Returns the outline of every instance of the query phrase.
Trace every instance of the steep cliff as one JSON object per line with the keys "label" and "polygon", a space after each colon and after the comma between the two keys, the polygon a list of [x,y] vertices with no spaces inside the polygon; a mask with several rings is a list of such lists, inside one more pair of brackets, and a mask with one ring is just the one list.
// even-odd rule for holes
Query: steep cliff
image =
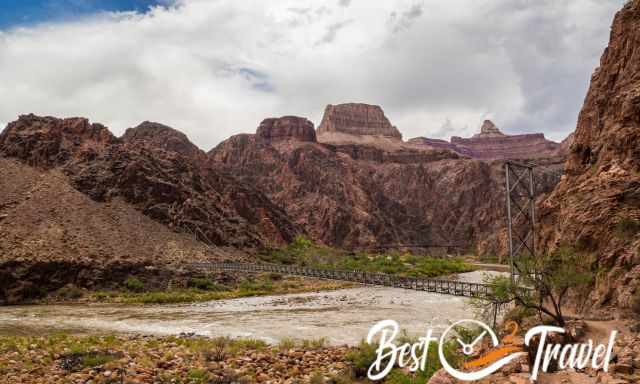
{"label": "steep cliff", "polygon": [[[298,141],[263,141],[260,126],[256,135],[237,135],[220,144],[209,153],[212,167],[231,173],[261,190],[295,222],[314,238],[327,244],[340,247],[355,248],[397,244],[435,246],[429,250],[447,249],[451,252],[463,252],[473,249],[482,241],[485,253],[495,252],[500,248],[495,235],[504,225],[504,200],[502,162],[484,162],[462,157],[446,148],[437,150],[408,147],[356,144],[333,144]],[[551,180],[545,180],[546,184],[540,187],[541,192],[549,191]]]}
{"label": "steep cliff", "polygon": [[580,251],[597,257],[596,267],[605,273],[598,274],[596,289],[591,293],[589,305],[611,305],[640,312],[640,0],[628,2],[614,19],[609,44],[601,58],[600,67],[595,70],[588,93],[578,119],[577,126],[566,165],[566,174],[551,195],[539,205],[540,233],[539,242],[543,248],[553,249],[565,243]]}
{"label": "steep cliff", "polygon": [[257,130],[256,135],[261,138],[269,141],[272,140],[290,140],[288,139],[312,142],[316,142],[316,133],[312,122],[304,118],[293,116],[286,116],[279,118],[270,118],[263,120]]}
{"label": "steep cliff", "polygon": [[402,136],[396,127],[392,125],[380,106],[361,103],[347,103],[336,105],[328,105],[325,109],[323,117],[317,132],[319,141],[327,143],[353,143],[374,142],[378,141],[382,143],[401,143]]}

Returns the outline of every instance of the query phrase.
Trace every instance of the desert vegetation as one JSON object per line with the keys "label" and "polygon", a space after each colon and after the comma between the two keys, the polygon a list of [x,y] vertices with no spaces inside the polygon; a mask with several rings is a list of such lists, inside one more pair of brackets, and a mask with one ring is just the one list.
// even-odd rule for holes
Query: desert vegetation
{"label": "desert vegetation", "polygon": [[115,289],[91,291],[68,285],[51,294],[41,301],[45,303],[66,302],[91,302],[114,303],[143,304],[168,304],[206,301],[265,295],[297,293],[353,287],[352,283],[300,278],[292,276],[284,276],[273,273],[263,273],[259,274],[246,274],[226,284],[219,283],[212,277],[203,276],[191,278],[181,285],[172,287],[158,288],[147,287],[144,281],[136,277],[130,277]]}
{"label": "desert vegetation", "polygon": [[595,277],[594,264],[588,255],[579,253],[570,247],[564,246],[554,252],[536,257],[524,256],[518,257],[515,266],[519,273],[519,277],[513,281],[508,277],[496,277],[489,279],[488,283],[492,286],[493,293],[497,300],[506,303],[513,302],[524,311],[535,311],[539,316],[541,320],[548,320],[560,326],[564,326],[566,321],[564,310],[567,297],[571,291],[575,292],[580,288],[591,284]]}
{"label": "desert vegetation", "polygon": [[391,274],[412,277],[434,277],[472,271],[473,267],[460,258],[441,258],[415,255],[393,251],[385,253],[350,252],[320,245],[303,236],[298,236],[289,245],[261,254],[260,261],[283,264],[346,270],[356,270]]}

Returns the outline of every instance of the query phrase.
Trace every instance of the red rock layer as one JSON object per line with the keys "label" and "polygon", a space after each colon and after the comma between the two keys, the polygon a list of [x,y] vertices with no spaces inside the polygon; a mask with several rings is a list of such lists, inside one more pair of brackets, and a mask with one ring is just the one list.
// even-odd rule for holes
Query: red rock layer
{"label": "red rock layer", "polygon": [[146,215],[174,229],[189,233],[207,244],[252,247],[291,241],[301,229],[289,221],[286,215],[263,194],[252,186],[242,183],[231,175],[221,173],[207,166],[204,156],[184,135],[166,126],[148,123],[127,131],[123,139],[116,139],[104,126],[88,123],[87,119],[60,119],[30,115],[20,117],[18,121],[9,124],[0,136],[0,155],[19,159],[29,164],[48,168],[55,167],[67,175],[67,181],[74,187],[99,202],[108,202],[119,197]]}
{"label": "red rock layer", "polygon": [[547,140],[542,133],[515,135],[505,135],[489,120],[485,120],[479,133],[470,138],[452,137],[451,142],[421,137],[410,139],[407,143],[418,147],[447,149],[472,158],[483,160],[525,159],[546,158],[560,155],[560,144]]}
{"label": "red rock layer", "polygon": [[316,133],[312,122],[305,118],[294,116],[286,116],[278,118],[270,118],[263,120],[257,130],[256,134],[257,136],[267,140],[276,140],[293,139],[301,141],[312,142],[316,142]]}
{"label": "red rock layer", "polygon": [[359,103],[346,103],[348,104],[329,105],[325,108],[325,112],[318,130],[318,135],[334,132],[358,136],[377,136],[397,139],[401,140],[402,136],[396,127],[391,125],[390,121],[385,115],[381,107],[375,105],[371,105]]}
{"label": "red rock layer", "polygon": [[[482,238],[486,252],[494,252],[497,245],[491,242],[494,233],[504,225],[504,205],[502,165],[464,158],[449,150],[428,150],[415,148],[383,149],[378,146],[357,144],[333,144],[302,142],[268,142],[255,135],[236,135],[223,142],[209,153],[211,165],[227,173],[232,173],[249,184],[257,187],[286,212],[289,217],[315,239],[330,245],[349,248],[406,244],[443,246],[458,245],[450,248],[450,252],[472,250]],[[541,192],[547,191],[555,184],[539,186]],[[437,247],[429,250],[443,251]]]}
{"label": "red rock layer", "polygon": [[600,66],[593,74],[590,87],[580,115],[566,166],[567,174],[548,199],[539,204],[540,230],[539,242],[545,249],[552,249],[564,244],[596,257],[598,270],[607,272],[598,274],[596,288],[591,295],[591,304],[610,305],[640,311],[640,197],[640,0],[635,0],[627,3],[614,19],[609,44],[601,59]]}
{"label": "red rock layer", "polygon": [[556,154],[559,148],[559,144],[545,139],[544,134],[540,133],[534,134],[513,135],[493,136],[484,136],[469,138],[451,137],[451,144],[455,146],[457,151],[477,159],[527,159],[552,156]]}

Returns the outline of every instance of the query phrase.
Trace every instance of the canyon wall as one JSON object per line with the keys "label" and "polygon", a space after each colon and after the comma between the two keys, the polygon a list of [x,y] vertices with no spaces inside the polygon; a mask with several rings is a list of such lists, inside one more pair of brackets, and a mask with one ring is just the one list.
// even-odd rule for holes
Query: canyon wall
{"label": "canyon wall", "polygon": [[593,76],[576,128],[566,164],[566,174],[550,196],[538,205],[540,224],[539,244],[545,249],[554,249],[565,244],[595,258],[595,268],[602,272],[597,275],[596,289],[590,294],[588,304],[599,306],[615,306],[640,313],[640,0],[628,2],[614,19],[609,43]]}
{"label": "canyon wall", "polygon": [[[313,238],[328,245],[353,249],[385,245],[404,245],[434,246],[421,251],[431,251],[439,247],[454,253],[472,252],[481,241],[484,253],[493,253],[503,251],[496,234],[505,225],[503,179],[503,163],[482,161],[464,157],[445,148],[436,149],[391,145],[378,141],[370,145],[362,143],[316,143],[303,140],[293,133],[287,140],[272,141],[264,140],[259,126],[256,135],[241,134],[230,138],[209,152],[211,166],[234,175],[249,184],[256,186],[262,191]],[[555,185],[553,179],[541,179],[540,193],[547,192]],[[374,124],[362,132],[370,132],[378,126]],[[556,159],[552,166],[561,167],[561,160]],[[358,121],[366,121],[365,116],[353,116]]]}

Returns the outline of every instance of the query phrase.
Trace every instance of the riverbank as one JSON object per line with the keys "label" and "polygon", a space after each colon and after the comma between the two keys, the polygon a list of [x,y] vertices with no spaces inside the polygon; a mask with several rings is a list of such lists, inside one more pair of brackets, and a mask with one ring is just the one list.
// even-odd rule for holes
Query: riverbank
{"label": "riverbank", "polygon": [[185,383],[194,384],[217,383],[250,383],[261,382],[282,383],[307,382],[322,383],[327,379],[351,376],[346,356],[351,349],[345,346],[326,346],[322,339],[297,342],[286,340],[277,345],[270,346],[261,341],[252,339],[232,339],[223,337],[213,339],[192,337],[106,336],[79,337],[64,335],[55,335],[43,337],[0,337],[0,376],[8,383],[50,384],[57,383],[73,384],[140,383]]}
{"label": "riverbank", "polygon": [[34,300],[29,304],[62,304],[79,303],[86,304],[93,303],[116,304],[168,304],[191,303],[259,296],[292,294],[310,292],[329,291],[358,286],[356,283],[304,278],[273,273],[243,274],[218,273],[214,275],[187,279],[186,283],[179,286],[168,286],[163,289],[148,289],[143,281],[133,277],[126,280],[123,285],[115,289],[94,291],[79,288],[70,284],[38,300]]}
{"label": "riverbank", "polygon": [[424,255],[415,255],[408,252],[392,251],[380,253],[374,253],[363,251],[350,251],[333,248],[318,244],[302,236],[297,236],[294,241],[283,247],[271,251],[258,254],[259,260],[263,262],[316,268],[344,270],[350,271],[355,270],[374,273],[382,273],[408,277],[416,277],[431,278],[468,272],[473,271],[477,268],[462,258],[445,256],[439,257]]}

